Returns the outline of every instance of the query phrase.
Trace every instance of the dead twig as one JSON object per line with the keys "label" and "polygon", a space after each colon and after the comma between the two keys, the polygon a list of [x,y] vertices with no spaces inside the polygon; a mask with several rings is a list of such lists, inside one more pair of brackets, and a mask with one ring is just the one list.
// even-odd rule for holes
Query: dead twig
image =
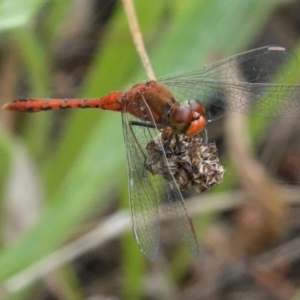
{"label": "dead twig", "polygon": [[126,14],[129,26],[136,48],[141,60],[149,80],[155,80],[155,77],[154,72],[151,65],[145,48],[143,39],[139,26],[134,6],[132,0],[122,0],[123,2],[124,9]]}

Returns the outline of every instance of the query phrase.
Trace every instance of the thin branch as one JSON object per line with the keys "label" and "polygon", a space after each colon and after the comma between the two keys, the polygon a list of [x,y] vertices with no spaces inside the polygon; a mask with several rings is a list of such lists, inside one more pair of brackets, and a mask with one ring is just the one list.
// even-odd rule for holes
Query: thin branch
{"label": "thin branch", "polygon": [[129,26],[136,48],[141,60],[149,80],[155,80],[155,77],[154,72],[151,65],[145,48],[143,39],[139,26],[135,10],[134,5],[132,0],[122,0],[123,2],[124,9],[126,14]]}

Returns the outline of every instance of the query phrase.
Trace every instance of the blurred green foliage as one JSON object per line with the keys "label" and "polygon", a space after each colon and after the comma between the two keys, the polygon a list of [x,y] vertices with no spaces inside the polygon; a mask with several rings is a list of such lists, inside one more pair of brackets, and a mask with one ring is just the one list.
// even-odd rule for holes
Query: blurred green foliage
{"label": "blurred green foliage", "polygon": [[[96,209],[100,210],[112,193],[117,190],[116,196],[120,196],[122,205],[128,202],[126,183],[126,165],[120,114],[93,110],[68,113],[60,132],[59,143],[54,144],[50,137],[53,116],[54,112],[26,115],[21,135],[16,137],[24,146],[31,155],[36,164],[37,171],[41,175],[45,197],[45,208],[36,224],[22,235],[14,244],[3,247],[0,251],[0,283],[4,281],[58,248],[70,235],[89,213]],[[224,57],[247,49],[275,6],[285,1],[267,0],[229,0],[147,1],[139,0],[135,2],[138,16],[152,63],[157,76],[201,65],[208,62],[216,55]],[[68,8],[71,1],[50,1],[50,12],[44,20],[45,24],[39,33],[32,25],[37,17],[38,11],[47,1],[31,1],[21,6],[24,1],[3,1],[0,5],[0,29],[17,52],[27,73],[30,86],[30,95],[37,97],[51,97],[51,63],[49,49],[58,33],[60,23],[69,12]],[[107,26],[107,31],[91,64],[78,96],[86,97],[98,97],[112,90],[123,89],[139,80],[146,79],[134,47],[122,6],[119,4]],[[140,253],[131,234],[123,237],[123,287],[124,299],[139,299],[142,287],[142,277],[145,267],[145,260]],[[1,161],[12,155],[14,145],[12,141],[0,134],[1,151],[6,153],[1,157]],[[180,255],[175,259],[168,272],[175,272],[173,279],[178,280],[184,267],[181,260],[177,266],[176,261]],[[197,231],[207,223],[207,218],[202,222],[197,222]],[[5,166],[1,171],[1,180],[9,166]]]}

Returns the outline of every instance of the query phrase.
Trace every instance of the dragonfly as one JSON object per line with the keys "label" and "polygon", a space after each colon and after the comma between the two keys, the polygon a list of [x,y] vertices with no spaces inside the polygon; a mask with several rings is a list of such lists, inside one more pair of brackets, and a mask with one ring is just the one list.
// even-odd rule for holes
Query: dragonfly
{"label": "dragonfly", "polygon": [[[14,100],[4,105],[2,109],[23,112],[38,112],[46,110],[77,108],[93,108],[121,112],[123,132],[127,157],[128,175],[128,184],[132,223],[132,228],[135,239],[142,253],[151,261],[155,259],[159,250],[160,235],[159,216],[159,207],[163,211],[182,240],[193,254],[197,255],[199,251],[195,230],[192,221],[187,212],[182,194],[182,190],[174,178],[167,153],[172,144],[179,149],[184,138],[194,139],[204,132],[206,124],[219,118],[232,111],[249,114],[253,105],[258,105],[259,109],[255,110],[256,115],[263,117],[298,118],[300,113],[300,85],[290,85],[280,83],[286,78],[298,67],[298,60],[291,52],[280,46],[267,46],[241,53],[205,66],[166,76],[159,79],[136,84],[126,91],[114,91],[100,98],[82,99],[46,99],[34,98]],[[161,149],[158,159],[162,161],[167,175],[167,179],[150,171],[146,162],[150,155],[146,149],[153,140],[158,140]],[[166,137],[159,139],[159,135]]]}

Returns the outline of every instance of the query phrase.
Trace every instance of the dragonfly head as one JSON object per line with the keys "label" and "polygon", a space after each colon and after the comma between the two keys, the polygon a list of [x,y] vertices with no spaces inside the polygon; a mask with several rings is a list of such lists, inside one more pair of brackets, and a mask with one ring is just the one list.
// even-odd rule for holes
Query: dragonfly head
{"label": "dragonfly head", "polygon": [[206,124],[205,111],[203,105],[197,100],[191,100],[186,103],[188,104],[183,104],[173,110],[170,115],[170,126],[174,133],[179,134],[184,134],[188,136],[193,136],[199,133]]}

